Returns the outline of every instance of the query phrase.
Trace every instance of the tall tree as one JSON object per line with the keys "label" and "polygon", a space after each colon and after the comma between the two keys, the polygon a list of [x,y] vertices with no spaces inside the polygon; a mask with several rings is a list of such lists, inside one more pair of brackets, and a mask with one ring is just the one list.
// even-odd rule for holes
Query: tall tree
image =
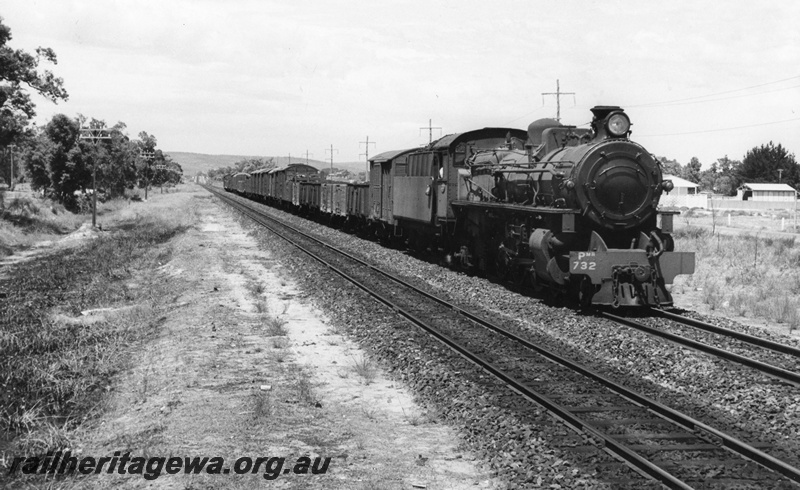
{"label": "tall tree", "polygon": [[47,190],[51,188],[51,183],[49,169],[49,162],[53,159],[54,146],[47,136],[43,129],[39,129],[34,137],[28,140],[24,152],[24,158],[26,173],[34,190]]}
{"label": "tall tree", "polygon": [[0,145],[4,146],[9,144],[19,137],[35,115],[35,105],[26,89],[31,89],[55,103],[68,100],[68,94],[63,86],[63,80],[56,77],[50,70],[39,70],[39,62],[46,61],[57,65],[56,53],[50,48],[37,47],[35,56],[21,50],[13,49],[6,44],[12,39],[10,28],[3,23],[2,17],[0,17]]}
{"label": "tall tree", "polygon": [[764,182],[771,183],[782,182],[796,188],[800,180],[800,166],[796,161],[794,155],[790,153],[780,144],[775,145],[771,140],[768,144],[753,148],[747,152],[741,164],[737,167],[736,172],[741,182]]}
{"label": "tall tree", "polygon": [[74,191],[87,188],[91,182],[91,163],[84,158],[78,145],[80,130],[79,122],[62,114],[58,114],[47,124],[44,131],[47,137],[52,144],[52,153],[48,166],[48,170],[52,192],[57,200],[69,206],[74,203]]}

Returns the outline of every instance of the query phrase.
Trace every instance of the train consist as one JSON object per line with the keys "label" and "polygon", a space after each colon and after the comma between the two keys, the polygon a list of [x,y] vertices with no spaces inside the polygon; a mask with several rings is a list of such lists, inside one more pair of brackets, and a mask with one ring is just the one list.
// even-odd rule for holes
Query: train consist
{"label": "train consist", "polygon": [[482,273],[493,273],[506,280],[573,295],[586,305],[667,307],[674,301],[666,287],[677,275],[694,273],[694,253],[673,251],[672,226],[674,212],[657,210],[661,193],[671,191],[673,182],[663,179],[659,162],[640,145],[630,140],[630,120],[622,108],[610,106],[593,107],[591,129],[581,129],[546,118],[533,122],[527,129],[487,128],[442,137],[426,147],[385,152],[370,159],[369,182],[360,184],[323,181],[315,167],[299,164],[224,177],[224,189],[257,200],[337,222],[365,227],[381,237],[404,240],[410,248],[438,250],[448,263]]}

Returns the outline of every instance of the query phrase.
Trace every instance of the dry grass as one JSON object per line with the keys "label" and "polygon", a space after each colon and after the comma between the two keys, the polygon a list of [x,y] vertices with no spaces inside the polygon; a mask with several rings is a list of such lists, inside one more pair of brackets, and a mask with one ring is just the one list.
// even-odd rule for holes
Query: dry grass
{"label": "dry grass", "polygon": [[272,316],[266,315],[264,322],[265,329],[268,336],[284,336],[288,335],[288,331],[286,328],[287,320],[286,320],[280,316]]}
{"label": "dry grass", "polygon": [[87,217],[70,213],[61,205],[48,200],[21,198],[17,198],[5,203],[0,202],[0,257],[11,254],[13,250],[28,248],[39,242],[55,239],[78,228]]}
{"label": "dry grass", "polygon": [[359,376],[364,384],[368,385],[372,383],[377,375],[378,370],[377,367],[373,361],[367,357],[363,357],[359,359],[353,359],[354,362],[352,368],[355,373]]}
{"label": "dry grass", "polygon": [[699,291],[701,299],[711,310],[785,324],[790,333],[800,325],[800,276],[796,273],[800,265],[800,248],[793,237],[783,238],[762,237],[750,234],[738,236],[712,235],[704,228],[688,227],[675,233],[677,251],[695,251],[697,268],[694,276],[679,276],[674,288],[677,294],[691,289]]}
{"label": "dry grass", "polygon": [[[168,294],[151,272],[170,259],[170,249],[161,245],[190,226],[194,216],[190,213],[180,216],[164,216],[160,210],[152,209],[132,218],[121,219],[115,233],[105,233],[83,245],[55,251],[36,260],[16,265],[10,272],[14,280],[8,283],[8,301],[0,314],[0,376],[4,381],[4,389],[0,397],[0,429],[18,434],[16,454],[32,455],[70,447],[70,433],[86,418],[91,416],[112,384],[112,379],[125,365],[125,354],[131,344],[158,329],[158,309]],[[142,375],[139,396],[148,397],[147,376]],[[131,281],[138,283],[138,287],[130,288]]]}

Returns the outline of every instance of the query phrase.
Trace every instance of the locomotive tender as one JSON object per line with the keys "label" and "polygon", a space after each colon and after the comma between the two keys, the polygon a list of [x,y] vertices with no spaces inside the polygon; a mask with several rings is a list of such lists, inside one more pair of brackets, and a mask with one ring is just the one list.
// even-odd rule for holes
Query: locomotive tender
{"label": "locomotive tender", "polygon": [[442,250],[446,262],[482,273],[494,273],[516,283],[568,293],[586,304],[620,306],[672,306],[672,298],[666,287],[677,275],[694,273],[694,253],[675,252],[671,232],[674,212],[657,210],[660,194],[672,190],[672,182],[663,180],[659,162],[641,146],[630,140],[630,121],[622,108],[611,106],[594,107],[591,129],[581,129],[546,118],[533,122],[527,129],[487,128],[442,137],[423,148],[384,152],[370,159],[369,185],[319,181],[316,168],[295,164],[283,168],[225,177],[224,188],[259,200],[368,227],[378,236],[400,238],[413,248]]}

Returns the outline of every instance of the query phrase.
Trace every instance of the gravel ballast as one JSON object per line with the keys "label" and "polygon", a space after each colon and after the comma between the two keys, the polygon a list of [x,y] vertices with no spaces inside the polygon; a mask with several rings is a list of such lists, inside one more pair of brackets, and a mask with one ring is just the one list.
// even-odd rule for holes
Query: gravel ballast
{"label": "gravel ballast", "polygon": [[[555,348],[626,385],[723,430],[735,430],[745,440],[758,440],[779,446],[778,457],[796,454],[800,391],[749,370],[612,323],[583,316],[569,309],[546,306],[540,301],[510,292],[501,285],[441,268],[403,253],[272,209],[284,219],[370,261],[402,275],[455,302],[497,318],[550,348]],[[537,418],[528,405],[526,409],[517,408],[519,401],[481,385],[481,380],[466,380],[453,373],[473,369],[458,358],[433,345],[392,313],[384,311],[363,294],[332,286],[335,282],[300,253],[278,243],[266,232],[259,232],[272,248],[282,248],[287,267],[300,281],[308,294],[354,335],[363,340],[397,376],[405,380],[428,406],[451,424],[461,427],[468,445],[479,451],[499,474],[507,474],[510,484],[560,485],[564,488],[596,487],[614,476],[593,474],[585,468],[597,468],[597,450],[587,450],[589,460],[581,460],[582,451],[565,451],[562,445],[585,446],[585,441],[546,415]]]}

